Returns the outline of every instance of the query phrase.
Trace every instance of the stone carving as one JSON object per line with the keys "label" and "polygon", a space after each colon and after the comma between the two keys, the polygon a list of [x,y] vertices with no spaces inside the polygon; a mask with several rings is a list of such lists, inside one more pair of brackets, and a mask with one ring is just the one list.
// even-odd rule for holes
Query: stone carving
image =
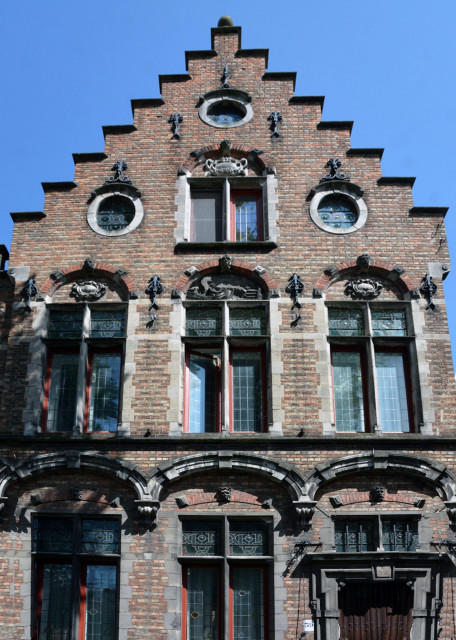
{"label": "stone carving", "polygon": [[371,488],[370,493],[370,500],[373,502],[380,502],[384,501],[386,494],[386,488],[382,486],[375,486]]}
{"label": "stone carving", "polygon": [[238,160],[232,157],[226,156],[228,157],[222,157],[214,160],[208,159],[204,167],[205,175],[220,176],[246,176],[248,173],[248,162],[246,158]]}
{"label": "stone carving", "polygon": [[216,496],[219,501],[226,502],[230,502],[232,498],[232,488],[230,487],[220,487],[217,492]]}
{"label": "stone carving", "polygon": [[202,277],[194,282],[188,291],[187,299],[215,299],[219,300],[230,299],[263,299],[263,293],[260,287],[255,285],[252,281],[245,277],[222,273]]}
{"label": "stone carving", "polygon": [[354,300],[369,300],[378,297],[382,291],[383,285],[379,282],[370,278],[358,278],[347,281],[345,288],[344,294],[350,297]]}
{"label": "stone carving", "polygon": [[225,255],[220,258],[219,259],[219,267],[221,272],[223,273],[227,273],[231,271],[233,260],[229,255]]}
{"label": "stone carving", "polygon": [[83,270],[89,273],[93,273],[95,269],[95,262],[89,255],[84,261],[83,266]]}
{"label": "stone carving", "polygon": [[371,261],[371,257],[366,253],[365,253],[361,255],[356,259],[356,262],[358,269],[363,270],[368,269],[369,266]]}
{"label": "stone carving", "polygon": [[83,490],[80,488],[74,487],[70,489],[70,499],[74,501],[81,501],[83,496]]}
{"label": "stone carving", "polygon": [[95,281],[89,280],[91,281],[80,281],[73,284],[70,295],[72,297],[77,301],[92,301],[100,299],[106,292],[106,286],[102,284]]}
{"label": "stone carving", "polygon": [[25,310],[31,312],[31,308],[30,303],[32,297],[36,297],[38,294],[38,290],[36,286],[34,278],[30,278],[25,285],[21,291],[20,294],[24,301],[25,305]]}

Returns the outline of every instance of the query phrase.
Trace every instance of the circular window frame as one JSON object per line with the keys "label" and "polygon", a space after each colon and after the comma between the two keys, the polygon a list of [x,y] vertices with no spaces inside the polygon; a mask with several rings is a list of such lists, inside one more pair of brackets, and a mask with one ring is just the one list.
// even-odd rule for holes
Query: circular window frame
{"label": "circular window frame", "polygon": [[[114,188],[99,194],[90,203],[87,215],[87,221],[91,229],[100,235],[108,237],[116,237],[125,235],[131,232],[138,227],[142,220],[144,215],[144,210],[140,197],[135,193],[131,193],[125,189],[118,189]],[[133,220],[125,227],[121,229],[109,231],[104,229],[98,224],[97,217],[101,203],[108,198],[114,196],[120,196],[126,198],[132,202],[135,210]]]}
{"label": "circular window frame", "polygon": [[[198,113],[201,120],[206,124],[215,128],[224,129],[228,129],[242,126],[251,120],[254,114],[251,104],[251,96],[243,91],[227,89],[207,93],[202,99],[202,104],[200,105]],[[215,105],[223,105],[223,103],[230,104],[235,108],[245,113],[244,117],[238,121],[230,123],[222,123],[214,122],[209,116],[208,111]]]}
{"label": "circular window frame", "polygon": [[[362,197],[363,193],[362,189],[356,185],[348,183],[332,182],[327,182],[316,187],[312,191],[309,211],[311,219],[319,228],[328,233],[339,235],[344,235],[352,233],[362,228],[366,223],[368,216],[368,212],[366,204]],[[328,225],[322,220],[319,214],[319,208],[323,200],[329,196],[338,196],[349,200],[354,207],[357,213],[357,219],[355,223],[349,227],[341,228],[335,228]]]}

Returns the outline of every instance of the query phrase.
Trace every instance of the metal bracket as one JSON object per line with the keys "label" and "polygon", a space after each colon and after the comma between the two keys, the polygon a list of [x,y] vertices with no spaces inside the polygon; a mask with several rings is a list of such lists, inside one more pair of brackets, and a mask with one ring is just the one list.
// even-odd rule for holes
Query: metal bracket
{"label": "metal bracket", "polygon": [[170,116],[167,123],[171,124],[171,129],[173,134],[172,139],[179,139],[182,137],[181,136],[178,131],[179,127],[179,126],[183,121],[183,116],[179,113],[175,113]]}
{"label": "metal bracket", "polygon": [[156,300],[157,295],[161,294],[164,290],[163,286],[158,275],[154,275],[154,276],[150,278],[149,282],[145,290],[146,295],[148,295],[151,303],[148,309],[150,320],[147,324],[148,327],[152,327],[157,317],[153,312],[153,310],[158,310],[159,306]]}

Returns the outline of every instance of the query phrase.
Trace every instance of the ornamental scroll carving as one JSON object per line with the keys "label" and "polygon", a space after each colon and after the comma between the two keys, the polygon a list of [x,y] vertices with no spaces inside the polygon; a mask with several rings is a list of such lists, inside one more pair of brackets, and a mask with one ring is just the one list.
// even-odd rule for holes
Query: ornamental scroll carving
{"label": "ornamental scroll carving", "polygon": [[384,286],[379,282],[370,278],[357,278],[348,281],[345,286],[345,295],[350,297],[354,300],[370,300],[379,296]]}
{"label": "ornamental scroll carving", "polygon": [[248,172],[248,167],[247,169],[248,162],[246,158],[238,160],[232,157],[222,157],[214,160],[208,159],[204,167],[205,175],[208,176],[246,176]]}
{"label": "ornamental scroll carving", "polygon": [[236,276],[229,274],[220,273],[207,276],[197,279],[188,291],[187,299],[213,299],[217,300],[234,299],[252,299],[254,300],[263,299],[263,293],[260,287],[246,277]]}
{"label": "ornamental scroll carving", "polygon": [[87,281],[80,281],[73,284],[71,290],[70,296],[74,298],[77,301],[92,301],[100,299],[106,292],[106,286],[93,280]]}

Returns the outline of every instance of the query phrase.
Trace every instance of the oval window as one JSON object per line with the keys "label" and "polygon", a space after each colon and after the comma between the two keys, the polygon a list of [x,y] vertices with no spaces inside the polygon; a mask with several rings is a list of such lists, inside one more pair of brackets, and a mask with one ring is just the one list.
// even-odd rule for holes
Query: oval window
{"label": "oval window", "polygon": [[130,199],[119,195],[113,195],[102,200],[99,206],[97,214],[97,223],[104,231],[117,231],[126,228],[132,221],[135,216],[135,205]]}
{"label": "oval window", "polygon": [[238,122],[244,118],[246,114],[245,109],[244,111],[238,106],[230,102],[222,102],[216,103],[208,109],[207,114],[208,118],[212,121],[221,124],[230,124]]}
{"label": "oval window", "polygon": [[329,227],[336,229],[342,229],[352,227],[356,222],[358,218],[358,212],[354,202],[344,197],[331,195],[323,199],[318,207],[318,214],[322,222]]}

